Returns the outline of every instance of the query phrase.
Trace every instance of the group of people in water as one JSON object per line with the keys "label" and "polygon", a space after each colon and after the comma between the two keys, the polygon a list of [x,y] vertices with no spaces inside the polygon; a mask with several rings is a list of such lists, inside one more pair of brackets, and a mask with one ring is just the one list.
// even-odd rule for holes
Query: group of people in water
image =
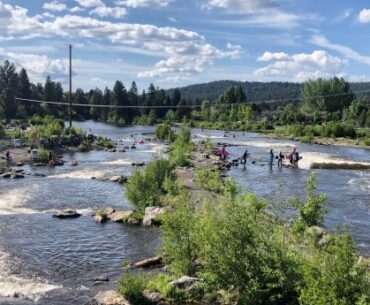
{"label": "group of people in water", "polygon": [[[277,164],[278,168],[282,168],[284,159],[290,160],[289,161],[289,165],[293,167],[298,167],[299,160],[303,159],[302,158],[296,148],[294,148],[289,154],[285,156],[281,150],[276,156],[273,150],[272,148],[269,153],[268,164],[271,169],[274,164],[274,160],[277,160]],[[246,167],[247,161],[250,155],[250,154],[247,149],[240,158],[234,159],[233,158],[232,163],[234,166],[238,166],[240,161],[240,164],[244,166],[245,169]],[[226,146],[224,146],[219,150],[218,155],[219,155],[221,160],[226,160],[230,155],[230,153],[226,150]],[[255,161],[251,161],[252,165],[253,164],[257,163]]]}

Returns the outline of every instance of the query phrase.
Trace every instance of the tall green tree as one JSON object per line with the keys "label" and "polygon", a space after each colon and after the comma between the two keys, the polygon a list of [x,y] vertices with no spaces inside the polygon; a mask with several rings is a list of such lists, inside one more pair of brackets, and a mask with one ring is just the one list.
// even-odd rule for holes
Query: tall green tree
{"label": "tall green tree", "polygon": [[18,85],[18,75],[15,68],[14,64],[13,64],[6,60],[0,67],[0,109],[6,119],[9,120],[16,116],[17,106],[15,99],[17,93]]}
{"label": "tall green tree", "polygon": [[[116,82],[113,89],[113,105],[118,106],[127,106],[128,104],[128,98],[127,91],[122,82],[120,81],[116,81]],[[116,122],[123,123],[123,124],[128,122],[128,117],[127,108],[113,108],[111,111],[110,117]]]}

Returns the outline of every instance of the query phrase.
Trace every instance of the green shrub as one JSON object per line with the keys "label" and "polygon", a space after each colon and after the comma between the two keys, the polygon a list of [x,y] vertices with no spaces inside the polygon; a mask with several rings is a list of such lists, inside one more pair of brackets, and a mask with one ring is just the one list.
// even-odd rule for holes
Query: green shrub
{"label": "green shrub", "polygon": [[147,164],[143,171],[138,170],[134,172],[127,182],[125,186],[125,193],[129,201],[137,210],[143,214],[146,207],[151,206],[156,206],[161,205],[161,201],[160,196],[163,192],[163,184],[166,178],[170,176],[172,169],[171,165],[169,161],[164,159],[155,159]]}
{"label": "green shrub", "polygon": [[42,148],[39,148],[37,151],[37,157],[40,161],[47,162],[49,158],[49,151]]}
{"label": "green shrub", "polygon": [[156,129],[155,134],[158,139],[167,141],[171,143],[172,142],[175,140],[175,134],[174,132],[169,125],[165,124],[159,124]]}
{"label": "green shrub", "polygon": [[92,148],[90,142],[86,140],[83,140],[81,144],[78,147],[79,151],[82,152],[87,152],[91,150]]}
{"label": "green shrub", "polygon": [[190,158],[194,148],[193,144],[191,141],[191,133],[189,129],[183,129],[177,134],[175,142],[171,145],[170,152],[170,159],[171,161],[174,166],[186,166],[190,165]]}
{"label": "green shrub", "polygon": [[135,275],[127,272],[119,279],[119,290],[120,294],[124,296],[132,305],[150,305],[151,303],[143,294],[143,292],[146,288],[146,284],[148,280],[148,276],[142,273],[143,274]]}
{"label": "green shrub", "polygon": [[5,132],[4,128],[2,124],[0,124],[0,138],[4,138],[5,136]]}
{"label": "green shrub", "polygon": [[98,137],[96,141],[96,145],[109,149],[111,149],[115,148],[115,143],[113,141],[106,137]]}
{"label": "green shrub", "polygon": [[363,140],[364,145],[369,146],[370,146],[370,138]]}
{"label": "green shrub", "polygon": [[214,192],[221,192],[223,189],[223,185],[222,180],[220,176],[220,172],[206,168],[200,168],[196,170],[196,179],[199,184],[206,190]]}
{"label": "green shrub", "polygon": [[299,290],[299,303],[303,305],[323,305],[332,304],[351,305],[370,304],[370,288],[369,281],[367,277],[367,266],[359,261],[357,253],[350,236],[338,234],[334,237],[332,242],[328,244],[324,250],[320,250],[314,247],[308,250],[309,254],[302,257],[303,280]]}
{"label": "green shrub", "polygon": [[308,178],[306,185],[306,190],[307,194],[306,201],[303,201],[298,198],[294,198],[293,202],[294,206],[298,209],[298,217],[294,224],[294,228],[295,232],[302,233],[307,227],[316,226],[323,226],[326,210],[324,206],[326,199],[326,194],[321,194],[317,195],[316,192],[317,185],[316,184],[316,173],[312,172]]}
{"label": "green shrub", "polygon": [[308,136],[303,136],[298,138],[301,142],[306,143],[311,143],[313,140],[313,136],[311,135],[306,135]]}

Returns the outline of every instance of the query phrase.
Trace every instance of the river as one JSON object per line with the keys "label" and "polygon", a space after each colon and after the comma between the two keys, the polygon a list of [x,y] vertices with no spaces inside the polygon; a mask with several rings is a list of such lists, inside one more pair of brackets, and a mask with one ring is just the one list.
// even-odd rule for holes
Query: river
{"label": "river", "polygon": [[[159,229],[133,228],[117,223],[96,224],[89,215],[93,208],[110,206],[120,209],[129,208],[121,184],[90,179],[105,174],[131,175],[133,161],[148,161],[163,153],[165,147],[160,143],[146,142],[137,146],[136,150],[112,153],[103,151],[65,155],[64,160],[77,160],[79,164],[76,168],[68,165],[54,168],[39,168],[25,167],[25,172],[46,174],[45,178],[28,177],[22,180],[0,179],[0,304],[49,304],[84,304],[97,290],[114,288],[121,273],[123,262],[147,257],[155,254],[159,243]],[[268,198],[274,197],[280,183],[284,184],[284,194],[304,197],[304,185],[309,172],[309,160],[350,160],[370,162],[370,151],[365,149],[321,146],[288,141],[262,138],[257,134],[234,132],[225,137],[222,131],[204,131],[193,129],[194,141],[209,137],[215,142],[235,144],[228,149],[232,157],[238,158],[247,148],[256,164],[249,164],[245,171],[241,166],[232,168],[228,175],[235,178],[241,190],[250,190]],[[328,211],[326,226],[332,229],[339,225],[347,225],[360,251],[370,256],[370,170],[318,170],[318,191],[328,193],[327,203]],[[75,124],[88,131],[130,144],[135,140],[146,138],[148,133],[154,132],[154,127],[138,126],[121,128],[101,123],[88,121]],[[295,145],[303,156],[301,169],[270,169],[265,165],[269,149],[290,151]],[[54,211],[66,208],[76,209],[84,215],[77,219],[61,220],[50,217]],[[93,279],[104,274],[112,280],[101,286],[94,286]],[[15,293],[21,297],[12,298]]]}

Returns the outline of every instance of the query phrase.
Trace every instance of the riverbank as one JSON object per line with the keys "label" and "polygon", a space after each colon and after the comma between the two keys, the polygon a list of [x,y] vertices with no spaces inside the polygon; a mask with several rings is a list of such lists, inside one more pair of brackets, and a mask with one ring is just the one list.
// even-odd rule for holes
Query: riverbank
{"label": "riverbank", "polygon": [[[306,200],[294,199],[300,204],[295,207],[299,216],[292,219],[284,217],[289,199],[280,198],[281,202],[269,201],[260,198],[249,192],[245,194],[237,192],[236,184],[231,180],[222,178],[226,175],[221,171],[231,168],[232,164],[223,161],[215,154],[217,147],[205,149],[203,142],[194,146],[190,164],[186,166],[180,166],[174,169],[176,180],[171,183],[177,184],[178,190],[172,194],[167,194],[171,212],[164,215],[162,228],[163,240],[162,250],[165,265],[164,269],[136,275],[126,271],[120,281],[119,291],[132,304],[182,304],[186,302],[200,303],[207,302],[221,304],[238,303],[243,299],[256,304],[270,296],[276,296],[278,301],[270,303],[275,304],[296,302],[294,295],[311,289],[311,278],[316,267],[320,266],[321,273],[315,273],[315,281],[320,281],[325,288],[315,287],[314,296],[304,296],[309,304],[317,296],[324,297],[327,303],[334,303],[338,296],[326,296],[327,289],[336,289],[336,283],[352,270],[357,270],[359,276],[366,284],[357,286],[358,292],[347,293],[345,299],[369,300],[367,288],[368,260],[357,256],[349,235],[327,231],[323,227],[325,213],[324,204],[327,196],[316,194],[316,178],[313,174],[308,177]],[[270,291],[267,287],[262,294],[250,295],[251,284],[264,288],[270,281],[276,285],[276,279],[273,274],[281,274],[286,280],[278,284],[278,297],[275,288]],[[347,271],[338,271],[337,265],[347,264]],[[330,282],[323,282],[328,272],[333,276]],[[309,268],[308,273],[300,273],[301,268]],[[344,283],[345,286],[354,284],[352,279]],[[356,259],[362,262],[359,266]],[[273,253],[280,253],[276,257]]]}

